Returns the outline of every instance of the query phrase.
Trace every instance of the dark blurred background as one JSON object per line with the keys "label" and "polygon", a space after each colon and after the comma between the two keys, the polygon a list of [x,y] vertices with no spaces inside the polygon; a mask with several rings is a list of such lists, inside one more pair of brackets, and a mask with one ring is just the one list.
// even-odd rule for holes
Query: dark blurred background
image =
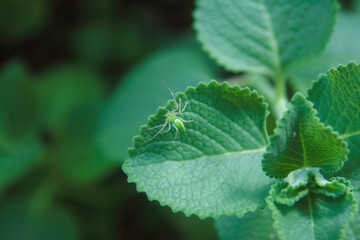
{"label": "dark blurred background", "polygon": [[[170,97],[168,91],[160,82],[165,81],[174,91],[183,91],[187,85],[195,85],[199,82],[230,75],[217,67],[202,51],[195,39],[192,27],[192,11],[196,7],[192,0],[0,0],[0,240],[82,239],[86,240],[109,239],[177,239],[181,240],[202,239],[217,239],[212,219],[201,220],[194,216],[186,217],[181,213],[173,214],[169,207],[162,207],[155,201],[150,202],[144,193],[137,193],[134,184],[128,184],[120,166],[127,157],[127,148],[131,146],[131,137],[137,135],[140,124],[145,124],[148,116],[155,113],[157,106],[164,105]],[[344,8],[352,9],[353,1],[343,1]]]}
{"label": "dark blurred background", "polygon": [[[0,0],[0,7],[0,155],[0,239],[38,239],[201,239],[216,239],[211,220],[201,221],[195,217],[187,218],[181,213],[173,214],[168,207],[160,207],[158,203],[148,201],[146,195],[136,193],[135,184],[128,184],[120,166],[124,158],[109,158],[97,145],[98,120],[107,101],[124,79],[124,75],[145,57],[193,34],[191,29],[194,1],[164,0],[153,1],[143,0],[116,1],[112,0]],[[165,91],[165,99],[170,98]],[[155,107],[148,110],[154,113]]]}

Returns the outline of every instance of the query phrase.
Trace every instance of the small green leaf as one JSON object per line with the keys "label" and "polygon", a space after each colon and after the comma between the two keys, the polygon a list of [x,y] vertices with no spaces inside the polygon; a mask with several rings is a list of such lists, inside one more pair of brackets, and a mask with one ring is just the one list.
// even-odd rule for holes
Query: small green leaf
{"label": "small green leaf", "polygon": [[318,111],[318,115],[322,122],[333,127],[347,143],[350,150],[350,153],[348,157],[349,160],[341,171],[336,173],[335,175],[345,177],[351,181],[355,188],[360,188],[360,66],[354,63],[351,63],[346,66],[340,66],[336,69],[332,69],[325,75],[320,76],[319,80],[314,83],[312,88],[309,92],[309,98],[314,104],[314,108]]}
{"label": "small green leaf", "polygon": [[206,82],[215,77],[214,70],[210,68],[207,58],[201,52],[199,46],[192,44],[186,43],[157,52],[145,60],[136,67],[127,75],[108,101],[102,114],[100,122],[98,141],[100,146],[109,158],[124,160],[128,158],[128,149],[132,144],[132,137],[138,133],[139,126],[147,121],[147,116],[151,113],[171,96],[169,92],[163,84],[164,83],[170,87],[174,92],[183,89],[187,86],[196,84],[200,81]]}
{"label": "small green leaf", "polygon": [[339,4],[333,0],[325,0],[321,1],[313,0],[306,1],[300,0],[244,0],[240,1],[232,0],[198,0],[195,15],[195,26],[198,36],[204,47],[221,65],[230,70],[235,71],[259,72],[273,76],[277,75],[279,71],[287,71],[309,57],[316,55],[322,51],[330,36],[335,22]]}
{"label": "small green leaf", "polygon": [[220,240],[273,240],[278,239],[276,232],[272,226],[273,224],[272,213],[268,208],[264,208],[266,209],[258,210],[253,213],[246,213],[243,217],[239,218],[235,216],[221,216],[215,223],[216,228],[218,232]]}
{"label": "small green leaf", "polygon": [[267,143],[267,136],[265,126],[265,121],[267,114],[267,105],[262,97],[247,88],[231,87],[226,83],[220,84],[213,80],[209,85],[202,83],[196,88],[187,88],[185,93],[177,94],[177,101],[181,98],[183,102],[188,100],[189,103],[184,113],[178,116],[188,120],[192,118],[193,122],[184,123],[187,131],[179,133],[176,139],[174,129],[153,139],[148,141],[157,131],[150,131],[149,128],[165,122],[164,113],[175,108],[173,100],[169,102],[167,108],[160,108],[155,116],[150,117],[148,125],[142,127],[140,134],[134,140],[134,148],[130,150],[131,159],[125,161],[123,169],[128,176],[128,182],[136,182],[138,191],[146,192],[150,200],[157,200],[163,205],[168,205],[175,211],[183,211],[186,215],[195,214],[201,218],[210,217],[216,218],[222,215],[232,215],[241,216],[245,213],[264,206],[264,200],[273,181],[265,176],[261,169],[261,159]]}
{"label": "small green leaf", "polygon": [[263,169],[269,177],[284,178],[291,172],[298,169],[312,167],[318,167],[327,172],[333,172],[338,170],[342,167],[347,155],[348,151],[346,147],[346,143],[330,128],[323,125],[316,116],[316,111],[313,110],[312,105],[301,93],[296,93],[288,105],[288,111],[284,113],[283,118],[278,121],[278,125],[275,130],[275,134],[270,138],[270,144],[267,148],[262,163]]}
{"label": "small green leaf", "polygon": [[[344,229],[353,216],[357,209],[358,204],[353,195],[348,188],[343,194],[337,196],[336,198],[327,196],[317,191],[319,187],[312,189],[310,193],[303,197],[292,206],[285,205],[275,201],[277,193],[284,187],[282,181],[271,188],[270,195],[266,200],[269,207],[273,212],[273,217],[275,221],[274,225],[280,239],[309,240],[333,240],[337,240],[344,236],[345,232]],[[333,187],[337,185],[337,180],[333,180],[331,184]]]}

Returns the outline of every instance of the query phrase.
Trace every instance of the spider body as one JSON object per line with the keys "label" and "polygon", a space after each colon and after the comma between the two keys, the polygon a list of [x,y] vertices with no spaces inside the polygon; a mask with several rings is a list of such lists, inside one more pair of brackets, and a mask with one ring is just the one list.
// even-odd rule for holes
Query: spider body
{"label": "spider body", "polygon": [[[152,130],[157,128],[161,128],[154,136],[149,139],[149,141],[150,141],[156,137],[157,135],[166,133],[170,131],[172,126],[176,129],[175,138],[176,139],[178,132],[184,132],[185,130],[184,122],[191,122],[194,120],[184,120],[176,115],[180,114],[185,111],[188,101],[185,104],[183,108],[181,108],[181,98],[179,98],[179,103],[177,103],[174,95],[170,88],[167,87],[169,90],[171,94],[176,105],[175,109],[171,111],[168,110],[168,113],[167,113],[163,116],[166,117],[165,123],[160,125],[159,125],[149,128],[149,130]],[[168,126],[166,130],[164,129]]]}

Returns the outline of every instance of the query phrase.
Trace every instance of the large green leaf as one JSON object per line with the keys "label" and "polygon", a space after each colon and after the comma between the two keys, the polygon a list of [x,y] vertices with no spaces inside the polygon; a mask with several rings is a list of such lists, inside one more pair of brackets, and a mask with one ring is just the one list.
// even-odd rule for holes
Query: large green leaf
{"label": "large green leaf", "polygon": [[352,181],[352,183],[356,188],[360,188],[360,66],[354,63],[350,63],[348,66],[340,66],[336,69],[330,70],[326,75],[322,75],[317,82],[314,83],[312,88],[309,92],[309,98],[314,104],[314,108],[318,111],[318,115],[322,122],[333,127],[347,142],[350,150],[349,160],[337,175],[342,176]]}
{"label": "large green leaf", "polygon": [[[348,189],[344,194],[333,197],[327,195],[326,190],[322,190],[321,187],[311,191],[292,206],[282,204],[276,201],[276,196],[284,186],[281,182],[272,187],[270,191],[270,195],[267,199],[267,203],[269,207],[273,212],[273,217],[275,221],[274,226],[280,239],[309,240],[337,240],[344,236],[345,232],[344,228],[345,228],[357,209],[357,202],[354,198],[354,196]],[[337,180],[333,180],[328,189],[333,188],[338,185]]]}
{"label": "large green leaf", "polygon": [[215,224],[220,240],[273,240],[278,239],[276,232],[273,227],[272,212],[267,208],[262,210],[259,210],[253,213],[247,213],[241,218],[234,216],[223,216],[218,219]]}
{"label": "large green leaf", "polygon": [[311,87],[311,82],[317,79],[320,73],[327,72],[330,68],[338,65],[339,64],[346,64],[352,61],[360,62],[360,42],[353,39],[360,39],[360,31],[357,30],[360,20],[360,16],[358,14],[354,14],[347,12],[342,12],[339,16],[338,22],[336,24],[334,32],[329,43],[324,52],[318,57],[306,62],[301,69],[295,71],[290,79],[290,82],[295,89],[304,93]]}
{"label": "large green leaf", "polygon": [[185,93],[177,94],[177,99],[181,98],[183,102],[188,99],[189,103],[184,113],[180,115],[183,119],[193,119],[192,123],[185,123],[186,131],[179,134],[175,140],[175,130],[162,134],[150,141],[149,140],[157,132],[148,128],[165,122],[164,113],[175,108],[173,100],[169,102],[166,108],[159,108],[158,113],[150,118],[148,124],[141,128],[140,135],[134,139],[134,148],[130,150],[131,159],[126,160],[122,168],[128,176],[128,181],[137,183],[137,190],[146,192],[150,200],[157,200],[163,205],[168,205],[175,211],[183,211],[186,215],[195,214],[201,218],[208,217],[216,218],[222,215],[232,215],[241,216],[245,213],[264,206],[264,199],[267,195],[269,187],[272,182],[261,170],[261,159],[267,144],[267,136],[265,126],[265,119],[267,115],[267,105],[262,97],[247,88],[231,87],[226,83],[220,85],[214,80],[208,85],[202,83],[196,88],[187,88]]}
{"label": "large green leaf", "polygon": [[294,67],[304,60],[319,53],[323,49],[331,34],[335,21],[338,8],[337,2],[333,0],[324,0],[320,1],[314,0],[244,0],[240,1],[230,0],[198,0],[195,15],[195,27],[198,32],[198,36],[204,47],[220,64],[232,71],[242,71],[259,72],[275,76],[281,71]]}
{"label": "large green leaf", "polygon": [[348,151],[346,147],[346,143],[330,128],[324,126],[316,116],[316,111],[313,110],[311,102],[307,101],[305,97],[300,93],[296,93],[288,105],[288,111],[284,113],[283,118],[278,121],[278,125],[275,130],[275,134],[270,138],[270,144],[267,149],[262,162],[263,169],[269,177],[284,178],[291,172],[298,169],[312,167],[318,167],[325,171],[330,172],[336,171],[340,169],[346,159]]}
{"label": "large green leaf", "polygon": [[148,115],[171,96],[168,90],[164,87],[163,82],[167,85],[174,91],[179,91],[187,86],[196,84],[200,81],[208,82],[215,76],[214,71],[209,67],[208,60],[201,52],[197,45],[187,44],[184,44],[165,49],[152,55],[141,63],[127,75],[109,100],[104,110],[99,129],[99,143],[101,147],[110,158],[125,160],[128,156],[127,149],[132,145],[132,137],[137,134],[141,124],[145,123]]}

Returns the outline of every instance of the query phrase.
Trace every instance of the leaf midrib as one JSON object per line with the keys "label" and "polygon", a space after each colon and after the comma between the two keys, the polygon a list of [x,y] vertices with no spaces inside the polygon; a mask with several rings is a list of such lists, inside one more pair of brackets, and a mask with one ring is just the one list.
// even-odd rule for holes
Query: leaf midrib
{"label": "leaf midrib", "polygon": [[276,69],[274,69],[274,74],[276,74],[272,77],[275,77],[279,75],[279,72],[281,72],[281,66],[280,53],[278,43],[275,34],[274,27],[273,27],[271,15],[265,3],[266,0],[261,3],[263,4],[266,16],[265,16],[268,20],[267,22],[266,20],[271,36],[272,36],[271,41],[273,48],[275,61],[274,65],[275,64]]}
{"label": "leaf midrib", "polygon": [[314,226],[313,210],[312,209],[311,197],[309,196],[311,195],[310,193],[307,197],[309,210],[310,218],[311,230],[312,236],[313,238],[311,239],[315,239]]}
{"label": "leaf midrib", "polygon": [[246,150],[234,152],[226,152],[221,154],[207,155],[203,154],[203,155],[197,158],[188,159],[174,160],[165,159],[164,161],[151,163],[149,164],[153,165],[162,164],[166,162],[176,162],[191,161],[195,161],[200,160],[204,158],[211,157],[218,157],[216,156],[224,157],[234,155],[234,156],[239,155],[248,155],[263,152],[265,152],[266,148],[266,146],[263,146],[265,147],[254,149]]}
{"label": "leaf midrib", "polygon": [[308,166],[307,155],[306,148],[304,144],[304,141],[302,131],[302,126],[301,128],[302,124],[300,122],[299,125],[299,131],[300,139],[303,151],[303,157],[304,167],[307,167]]}

